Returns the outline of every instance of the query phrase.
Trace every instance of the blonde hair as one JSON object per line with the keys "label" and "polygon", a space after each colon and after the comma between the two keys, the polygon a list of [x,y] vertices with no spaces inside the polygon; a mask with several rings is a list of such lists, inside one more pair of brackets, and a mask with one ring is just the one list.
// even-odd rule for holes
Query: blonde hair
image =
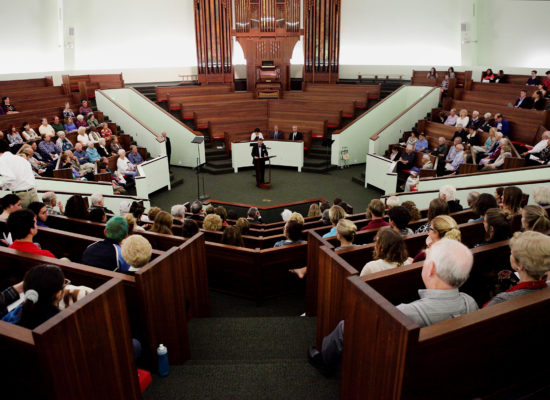
{"label": "blonde hair", "polygon": [[220,231],[222,227],[222,220],[220,216],[216,214],[209,214],[204,218],[203,225],[203,229],[213,231]]}
{"label": "blonde hair", "polygon": [[435,231],[439,234],[440,239],[445,238],[452,239],[461,242],[461,233],[455,220],[451,217],[447,215],[440,215],[435,217],[431,221],[431,225]]}
{"label": "blonde hair", "polygon": [[459,114],[461,117],[463,113],[467,115],[468,113],[469,112],[465,109],[461,109]]}
{"label": "blonde hair", "polygon": [[523,208],[522,216],[527,226],[523,228],[529,230],[544,233],[548,232],[550,229],[550,221],[547,213],[545,209],[538,205],[528,205]]}
{"label": "blonde hair", "polygon": [[296,212],[292,212],[291,217],[290,215],[289,221],[292,220],[296,221],[297,222],[303,226],[305,222],[303,217],[300,213]]}
{"label": "blonde hair", "polygon": [[337,233],[341,235],[344,239],[350,242],[353,242],[357,230],[357,226],[351,221],[347,219],[342,219],[338,221],[337,226]]}
{"label": "blonde hair", "polygon": [[333,206],[329,209],[329,217],[332,224],[336,225],[340,219],[346,218],[345,217],[345,212],[343,208],[337,205]]}
{"label": "blonde hair", "polygon": [[518,264],[524,267],[529,276],[537,280],[542,279],[544,275],[550,268],[550,237],[538,232],[527,231],[525,232],[516,232],[509,242],[512,254]]}
{"label": "blonde hair", "polygon": [[366,218],[368,219],[372,218],[373,215],[377,217],[382,217],[384,216],[385,208],[384,204],[381,200],[377,199],[374,199],[370,201],[370,202],[366,212]]}
{"label": "blonde hair", "polygon": [[308,215],[308,217],[312,217],[321,216],[320,208],[318,204],[316,203],[312,203],[309,208]]}
{"label": "blonde hair", "polygon": [[139,268],[143,266],[148,263],[151,257],[152,253],[152,247],[148,240],[140,235],[131,235],[122,241],[121,246],[121,252],[122,256],[127,263],[131,266],[135,268]]}
{"label": "blonde hair", "polygon": [[82,126],[77,129],[77,134],[80,135],[82,134],[86,135],[86,127]]}
{"label": "blonde hair", "polygon": [[161,210],[159,207],[151,207],[148,212],[147,215],[147,216],[149,220],[154,222],[155,219],[158,214]]}
{"label": "blonde hair", "polygon": [[160,211],[155,217],[153,225],[150,231],[153,232],[172,235],[173,234],[172,229],[173,221],[173,217],[168,213],[164,211]]}
{"label": "blonde hair", "polygon": [[130,213],[126,213],[122,216],[126,219],[128,226],[128,232],[129,234],[133,232],[135,228],[137,222],[135,217]]}

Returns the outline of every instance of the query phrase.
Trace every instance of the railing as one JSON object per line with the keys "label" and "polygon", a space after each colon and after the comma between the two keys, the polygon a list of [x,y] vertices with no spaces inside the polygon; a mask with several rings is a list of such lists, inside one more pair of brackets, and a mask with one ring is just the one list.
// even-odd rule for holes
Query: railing
{"label": "railing", "polygon": [[333,140],[331,160],[332,164],[339,165],[342,148],[347,148],[349,156],[349,164],[358,164],[363,162],[367,153],[373,152],[371,146],[375,146],[375,150],[379,149],[386,143],[393,143],[406,130],[410,129],[415,122],[437,105],[439,92],[435,95],[435,88],[418,86],[414,87],[403,86],[372,108],[363,115],[348,125],[337,134],[332,135]]}
{"label": "railing", "polygon": [[168,161],[167,156],[160,156],[150,160],[146,161],[136,167],[140,176],[136,176],[135,182],[136,184],[136,192],[139,197],[144,197],[148,198],[150,194],[165,187],[169,190],[171,189],[170,180],[170,175],[168,172]]}

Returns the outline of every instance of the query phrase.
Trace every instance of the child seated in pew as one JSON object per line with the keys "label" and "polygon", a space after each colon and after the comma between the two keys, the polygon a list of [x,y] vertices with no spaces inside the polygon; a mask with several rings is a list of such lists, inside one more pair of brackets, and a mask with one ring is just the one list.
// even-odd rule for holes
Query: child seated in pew
{"label": "child seated in pew", "polygon": [[121,244],[121,249],[122,257],[127,261],[130,266],[126,273],[132,275],[150,261],[152,253],[152,247],[149,241],[141,235],[132,235],[125,238]]}
{"label": "child seated in pew", "polygon": [[519,278],[519,282],[504,292],[499,293],[482,307],[491,306],[547,287],[545,275],[550,269],[550,237],[538,232],[528,231],[526,232],[516,232],[509,242],[511,252],[510,261],[512,270],[516,273]]}
{"label": "child seated in pew", "polygon": [[402,236],[394,230],[388,227],[383,227],[377,234],[374,240],[375,244],[373,255],[373,261],[368,262],[361,271],[360,277],[370,274],[398,267],[410,263],[410,260],[407,259],[407,250]]}
{"label": "child seated in pew", "polygon": [[[473,263],[473,256],[469,249],[461,243],[448,239],[442,239],[433,245],[428,251],[427,257],[423,265],[421,276],[426,288],[418,291],[420,299],[408,304],[400,304],[395,307],[416,324],[422,327],[428,326],[475,311],[479,308],[474,299],[466,293],[460,293],[458,289],[468,279]],[[308,347],[308,361],[328,378],[335,373],[341,358],[343,349],[344,327],[344,321],[340,321],[334,330],[323,339],[321,351],[312,346]]]}

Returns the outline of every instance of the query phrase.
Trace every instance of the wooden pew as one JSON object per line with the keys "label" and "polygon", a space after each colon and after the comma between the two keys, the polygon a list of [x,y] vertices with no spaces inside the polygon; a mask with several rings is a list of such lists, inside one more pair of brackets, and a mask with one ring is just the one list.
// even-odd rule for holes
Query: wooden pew
{"label": "wooden pew", "polygon": [[253,299],[259,304],[265,299],[281,295],[288,290],[290,275],[287,270],[304,266],[307,260],[307,243],[289,245],[276,248],[261,249],[251,249],[208,242],[206,242],[206,256],[208,267],[208,277],[210,286],[213,290]]}
{"label": "wooden pew", "polygon": [[250,101],[254,100],[253,93],[251,92],[227,92],[229,93],[215,94],[205,94],[185,96],[173,95],[167,95],[167,100],[170,111],[174,111],[181,110],[181,116],[184,120],[193,118],[193,111],[195,106],[211,106],[214,104],[221,104],[242,101]]}
{"label": "wooden pew", "polygon": [[155,90],[157,102],[166,102],[168,99],[168,95],[173,96],[190,96],[200,94],[218,94],[232,92],[234,91],[232,84],[214,84],[216,85],[196,86],[177,86],[163,87],[159,86],[155,87]]}
{"label": "wooden pew", "polygon": [[337,96],[341,94],[348,94],[352,93],[356,95],[361,99],[366,91],[368,94],[368,99],[379,100],[380,98],[381,84],[370,85],[342,84],[313,83],[306,83],[304,86],[304,91],[309,92],[317,92],[325,94],[333,94]]}
{"label": "wooden pew", "polygon": [[[346,281],[344,350],[342,365],[342,384],[341,397],[348,399],[371,398],[478,398],[498,391],[502,394],[503,390],[532,377],[532,371],[519,371],[509,383],[501,379],[507,374],[510,363],[526,362],[530,357],[521,352],[508,352],[501,349],[526,337],[539,342],[550,325],[545,310],[550,303],[550,290],[546,289],[424,328],[420,328],[396,309],[393,305],[409,301],[415,291],[421,288],[419,276],[421,265],[410,267],[409,271],[374,274],[364,281],[355,276]],[[474,270],[484,270],[488,272],[500,267],[493,262],[486,263],[478,262],[478,255],[484,253],[505,262],[508,257],[505,244],[493,244],[493,249],[481,248],[474,249]],[[451,385],[448,380],[450,376],[461,385]],[[407,292],[402,295],[398,292],[402,288]],[[541,356],[540,352],[532,356],[537,358]],[[465,286],[462,291],[468,292]]]}
{"label": "wooden pew", "polygon": [[32,330],[0,321],[0,349],[4,361],[0,367],[1,381],[4,387],[3,391],[5,395],[13,394],[20,398],[63,399],[73,398],[86,399],[108,398],[141,399],[131,339],[130,327],[126,304],[123,279],[105,276],[101,279],[88,279],[77,265],[4,248],[0,248],[2,259],[2,287],[21,279],[26,271],[33,266],[44,263],[57,265],[63,268],[66,275],[76,284],[87,284],[95,289],[92,293]]}
{"label": "wooden pew", "polygon": [[64,87],[71,92],[79,92],[80,100],[95,98],[95,90],[102,89],[124,88],[125,87],[122,73],[118,74],[76,75],[71,76],[69,75],[62,75],[62,79]]}
{"label": "wooden pew", "polygon": [[38,88],[50,86],[53,86],[53,76],[48,76],[44,78],[27,79],[17,80],[6,80],[0,81],[0,92],[2,93],[7,92],[11,90],[16,90],[26,88]]}
{"label": "wooden pew", "polygon": [[[508,83],[504,84],[498,83],[488,83],[472,82],[470,86],[468,91],[476,92],[497,93],[507,97],[513,98],[515,101],[519,95],[520,90],[524,89],[528,91],[528,96],[532,96],[533,93],[538,89],[534,86],[526,86],[525,83],[521,84],[512,84]],[[524,80],[527,81],[527,78]]]}
{"label": "wooden pew", "polygon": [[7,89],[1,92],[5,95],[9,97],[12,104],[19,104],[20,101],[32,99],[37,99],[48,98],[66,95],[66,94],[62,86],[46,86],[42,87],[18,88]]}

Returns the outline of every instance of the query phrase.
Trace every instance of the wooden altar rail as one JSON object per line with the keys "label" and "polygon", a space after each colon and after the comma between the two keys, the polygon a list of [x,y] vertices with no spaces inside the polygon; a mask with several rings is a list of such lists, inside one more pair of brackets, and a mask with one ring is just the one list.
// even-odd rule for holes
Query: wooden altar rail
{"label": "wooden altar rail", "polygon": [[157,102],[166,102],[168,99],[168,94],[172,97],[177,96],[182,97],[186,96],[190,96],[200,94],[218,94],[232,92],[235,90],[232,84],[208,84],[210,85],[198,86],[175,86],[165,87],[159,86],[155,87],[156,98]]}
{"label": "wooden altar rail", "polygon": [[7,92],[11,90],[17,90],[25,88],[39,88],[44,87],[53,86],[53,76],[48,76],[44,78],[27,79],[17,80],[10,80],[0,81],[0,92]]}
{"label": "wooden altar rail", "polygon": [[107,274],[88,272],[75,264],[1,248],[3,267],[2,287],[21,279],[26,270],[37,264],[46,263],[60,266],[75,284],[88,284],[96,290],[92,293],[32,330],[0,321],[0,349],[5,361],[0,367],[4,395],[20,398],[63,399],[78,398],[82,399],[119,398],[138,400],[142,399],[138,383],[127,309],[128,298],[125,294],[125,284],[131,277],[115,277]]}
{"label": "wooden altar rail", "polygon": [[[341,390],[341,399],[388,398],[400,399],[479,398],[497,392],[503,395],[506,390],[525,382],[532,382],[533,372],[522,370],[516,373],[513,380],[503,380],[511,364],[534,363],[541,357],[545,358],[550,354],[546,348],[533,354],[501,351],[512,343],[520,341],[527,337],[536,342],[544,340],[545,333],[550,326],[550,320],[545,312],[550,304],[550,289],[545,289],[424,328],[418,326],[396,309],[394,305],[411,301],[413,295],[417,297],[416,290],[423,288],[420,278],[421,265],[413,265],[405,269],[388,271],[372,275],[363,280],[355,276],[347,279],[344,288],[344,313],[345,325]],[[505,243],[497,243],[474,249],[474,266],[467,285],[480,286],[487,282],[487,278],[506,266],[509,250]],[[548,372],[548,368],[539,371],[544,377]],[[481,305],[486,297],[486,293],[483,299],[474,297]],[[469,294],[470,288],[464,286],[461,290]],[[530,393],[534,392],[533,386],[529,385]],[[461,382],[457,386],[451,382]]]}

